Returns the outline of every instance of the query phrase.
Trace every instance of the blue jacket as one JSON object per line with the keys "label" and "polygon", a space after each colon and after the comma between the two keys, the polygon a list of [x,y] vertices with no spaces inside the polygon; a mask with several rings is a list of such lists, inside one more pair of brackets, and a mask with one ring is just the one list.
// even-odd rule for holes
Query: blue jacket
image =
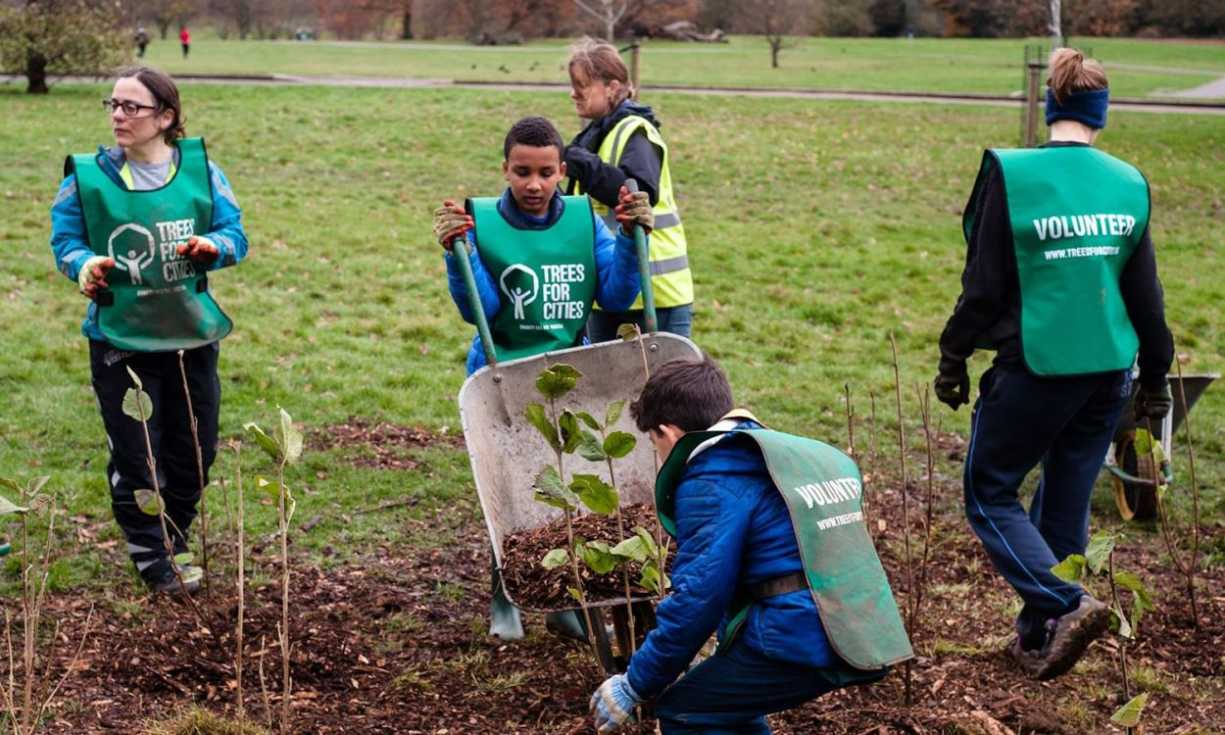
{"label": "blue jacket", "polygon": [[[612,312],[627,311],[639,294],[640,284],[637,258],[633,239],[618,231],[614,237],[603,220],[593,213],[595,228],[594,252],[597,275],[596,300],[603,309]],[[508,187],[497,203],[498,211],[513,225],[522,229],[546,229],[558,221],[565,207],[559,192],[555,192],[546,217],[536,217],[522,212],[515,202]],[[486,318],[491,322],[502,306],[499,290],[478,254],[478,233],[471,230],[468,234],[472,271]],[[447,252],[445,256],[450,294],[465,322],[476,324],[470,307],[466,287],[453,253]],[[487,364],[479,334],[474,337],[467,357],[466,366],[468,375]],[[584,335],[583,344],[588,343]]]}
{"label": "blue jacket", "polygon": [[[786,503],[769,476],[762,453],[750,439],[730,434],[690,460],[675,491],[676,551],[672,562],[671,593],[660,602],[656,611],[657,623],[631,661],[628,670],[629,683],[640,696],[653,699],[684,671],[713,631],[724,629],[737,588],[804,570]],[[740,635],[743,643],[768,658],[795,665],[829,668],[841,662],[831,649],[810,591],[800,590],[757,602],[751,609]],[[745,421],[736,428],[761,428],[755,423]]]}
{"label": "blue jacket", "polygon": [[[75,282],[85,261],[96,254],[88,245],[86,225],[78,194],[75,175],[69,175],[62,181],[51,209],[52,230],[50,242],[58,270]],[[209,169],[211,180],[213,216],[212,228],[204,235],[218,247],[220,254],[211,266],[210,271],[237,264],[247,255],[248,243],[241,221],[241,211],[228,181],[220,168],[210,160]],[[118,173],[126,161],[122,148],[99,146],[97,159],[104,173],[121,186],[125,186]],[[90,340],[106,341],[97,324],[97,305],[91,299],[81,331]]]}

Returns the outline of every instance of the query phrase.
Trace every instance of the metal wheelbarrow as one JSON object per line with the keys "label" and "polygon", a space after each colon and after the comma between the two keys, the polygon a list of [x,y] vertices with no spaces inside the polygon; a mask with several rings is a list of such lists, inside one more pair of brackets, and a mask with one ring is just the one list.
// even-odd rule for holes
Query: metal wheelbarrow
{"label": "metal wheelbarrow", "polygon": [[[1184,398],[1187,412],[1191,410],[1207,388],[1220,374],[1169,376],[1173,401],[1172,410],[1158,423],[1153,425],[1154,439],[1160,443],[1166,460],[1161,467],[1154,467],[1151,453],[1137,453],[1135,446],[1137,429],[1147,430],[1146,426],[1138,426],[1134,414],[1133,405],[1130,401],[1116,427],[1112,446],[1108,452],[1103,467],[1110,473],[1117,507],[1123,520],[1150,520],[1158,517],[1157,488],[1153,478],[1159,474],[1163,484],[1173,481],[1173,472],[1171,466],[1173,437],[1185,419]],[[1133,402],[1139,387],[1135,384],[1132,396]]]}
{"label": "metal wheelbarrow", "polygon": [[[532,495],[535,478],[544,467],[555,464],[554,452],[523,415],[528,404],[544,402],[534,384],[543,369],[562,362],[573,366],[583,375],[575,389],[560,400],[560,406],[601,416],[611,401],[635,398],[646,381],[646,373],[673,359],[702,357],[699,348],[685,337],[653,331],[656,322],[644,233],[635,227],[648,333],[637,339],[580,346],[499,363],[470,268],[466,240],[454,240],[455,255],[466,284],[488,365],[474,372],[463,384],[458,399],[462,426],[478,496],[492,547],[496,577],[502,581],[503,545],[508,535],[545,526],[563,515],[561,510],[537,502]],[[632,452],[616,462],[617,484],[622,506],[635,503],[653,504],[657,461],[651,442],[640,439]],[[629,654],[626,602],[620,599],[588,604],[600,664],[612,674],[618,668],[603,620],[603,610],[610,607],[623,662]],[[575,454],[566,456],[566,474],[589,473],[605,477],[607,468],[603,463],[592,463]],[[654,622],[650,598],[635,598],[635,616],[648,618],[640,632]],[[639,435],[626,410],[615,425],[607,428]],[[513,592],[500,582],[507,601],[514,602]],[[563,611],[527,609],[531,612],[553,613]]]}

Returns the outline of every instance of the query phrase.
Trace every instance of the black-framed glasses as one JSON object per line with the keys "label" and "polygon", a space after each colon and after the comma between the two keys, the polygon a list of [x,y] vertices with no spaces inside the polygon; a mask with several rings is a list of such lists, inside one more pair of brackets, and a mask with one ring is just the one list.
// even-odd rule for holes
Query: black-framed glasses
{"label": "black-framed glasses", "polygon": [[117,109],[121,109],[126,117],[135,117],[139,116],[141,110],[158,110],[158,105],[147,105],[128,100],[121,100],[113,98],[106,98],[102,100],[103,107],[108,113],[112,113]]}

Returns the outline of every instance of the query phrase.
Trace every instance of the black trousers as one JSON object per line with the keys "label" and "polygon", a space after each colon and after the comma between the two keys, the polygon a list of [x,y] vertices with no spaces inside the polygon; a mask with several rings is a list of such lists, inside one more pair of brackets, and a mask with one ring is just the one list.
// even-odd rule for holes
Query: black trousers
{"label": "black trousers", "polygon": [[147,576],[163,573],[168,563],[159,516],[145,514],[136,503],[135,491],[154,487],[147,460],[148,453],[142,423],[125,415],[122,408],[125,393],[134,386],[127,368],[137,373],[154,406],[148,421],[149,440],[169,523],[168,528],[176,554],[187,549],[187,533],[197,514],[201,486],[208,484],[208,472],[216,456],[221,385],[217,374],[219,343],[215,343],[184,352],[183,361],[202,453],[204,478],[200,479],[178,352],[147,353],[122,351],[105,342],[90,341],[92,382],[107,435],[110,456],[107,471],[114,515],[127,540],[129,552],[138,570]]}

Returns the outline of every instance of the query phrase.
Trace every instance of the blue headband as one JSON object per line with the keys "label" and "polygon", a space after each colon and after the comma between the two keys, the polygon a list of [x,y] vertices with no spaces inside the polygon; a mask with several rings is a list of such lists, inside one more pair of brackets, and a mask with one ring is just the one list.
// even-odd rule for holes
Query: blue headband
{"label": "blue headband", "polygon": [[1062,104],[1057,101],[1052,91],[1048,88],[1046,97],[1045,114],[1047,126],[1059,120],[1075,120],[1095,129],[1101,129],[1106,126],[1109,97],[1109,89],[1103,89],[1079,92],[1066,96]]}

